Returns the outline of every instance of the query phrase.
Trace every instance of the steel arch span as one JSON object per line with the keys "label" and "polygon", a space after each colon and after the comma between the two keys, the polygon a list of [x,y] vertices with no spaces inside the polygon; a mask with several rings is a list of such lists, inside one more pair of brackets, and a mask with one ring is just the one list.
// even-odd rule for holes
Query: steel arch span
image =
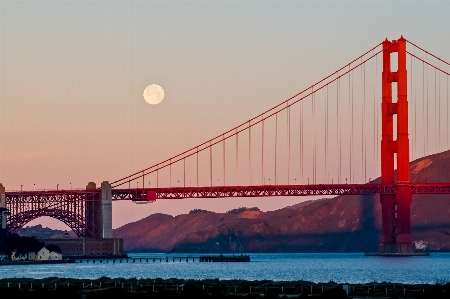
{"label": "steel arch span", "polygon": [[8,223],[9,231],[12,233],[18,233],[21,228],[25,226],[29,222],[40,217],[45,216],[51,217],[59,220],[68,226],[73,230],[78,237],[82,237],[87,233],[93,233],[87,231],[88,227],[86,224],[86,219],[80,215],[74,212],[57,209],[41,209],[39,210],[32,210],[24,212],[14,215],[10,217]]}
{"label": "steel arch span", "polygon": [[102,212],[101,191],[95,190],[75,190],[53,191],[23,192],[13,192],[5,194],[6,207],[9,211],[10,215],[7,219],[6,225],[11,233],[16,233],[27,223],[42,216],[48,216],[60,220],[72,229],[78,237],[88,237],[95,238],[102,237]]}

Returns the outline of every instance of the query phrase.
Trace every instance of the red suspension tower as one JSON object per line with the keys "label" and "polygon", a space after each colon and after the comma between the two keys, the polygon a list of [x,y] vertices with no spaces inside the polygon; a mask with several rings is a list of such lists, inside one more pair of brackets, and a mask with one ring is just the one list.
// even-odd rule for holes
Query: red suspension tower
{"label": "red suspension tower", "polygon": [[[397,41],[389,41],[386,39],[383,43],[382,101],[382,129],[381,152],[381,176],[383,184],[392,184],[396,183],[399,187],[395,195],[380,194],[380,200],[382,207],[382,238],[378,253],[412,253],[416,250],[413,245],[410,230],[410,207],[412,200],[412,196],[410,184],[408,118],[407,81],[406,58],[406,40],[402,37]],[[398,68],[396,72],[391,72],[391,54],[396,52],[398,56]],[[392,103],[392,83],[397,82],[397,103]],[[397,115],[397,135],[394,141],[394,115]],[[394,165],[395,153],[397,161],[397,178],[394,174]]]}

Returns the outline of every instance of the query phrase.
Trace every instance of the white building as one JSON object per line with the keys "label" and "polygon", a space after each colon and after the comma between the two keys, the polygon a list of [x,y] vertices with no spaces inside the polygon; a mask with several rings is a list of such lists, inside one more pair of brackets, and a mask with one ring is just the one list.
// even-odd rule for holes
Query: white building
{"label": "white building", "polygon": [[50,252],[47,248],[43,247],[38,251],[36,252],[29,252],[28,256],[28,260],[49,260],[49,256]]}
{"label": "white building", "polygon": [[61,253],[57,251],[51,251],[49,254],[49,260],[62,260],[62,253]]}
{"label": "white building", "polygon": [[35,252],[29,252],[28,256],[28,260],[44,261],[45,260],[62,260],[62,255],[60,252],[54,251],[49,251],[46,247],[42,247],[39,251]]}

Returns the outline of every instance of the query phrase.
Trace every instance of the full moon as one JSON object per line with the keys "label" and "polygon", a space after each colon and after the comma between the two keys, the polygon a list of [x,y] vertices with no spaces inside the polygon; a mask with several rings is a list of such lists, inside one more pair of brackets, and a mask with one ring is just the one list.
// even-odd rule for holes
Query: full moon
{"label": "full moon", "polygon": [[146,102],[150,104],[155,105],[159,104],[164,98],[164,91],[159,85],[153,84],[148,86],[147,86],[144,91],[143,96]]}

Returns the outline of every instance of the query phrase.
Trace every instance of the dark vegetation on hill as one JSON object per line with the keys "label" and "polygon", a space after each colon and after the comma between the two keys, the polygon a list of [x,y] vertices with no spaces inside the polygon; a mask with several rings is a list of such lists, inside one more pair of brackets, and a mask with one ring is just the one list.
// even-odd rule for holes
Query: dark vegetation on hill
{"label": "dark vegetation on hill", "polygon": [[[219,253],[260,252],[361,252],[376,251],[378,246],[381,223],[379,196],[369,196],[340,196],[330,199],[312,200],[274,211],[263,212],[256,208],[241,208],[223,213],[217,213],[200,210],[194,210],[185,215],[172,216],[161,214],[154,214],[133,223],[128,224],[114,230],[114,237],[123,238],[126,251],[167,252],[215,252]],[[411,211],[412,235],[418,249],[429,251],[450,251],[450,195],[413,195]],[[441,182],[450,181],[450,151],[437,154],[419,159],[411,163],[411,182]],[[380,183],[380,179],[375,179],[372,183]]]}
{"label": "dark vegetation on hill", "polygon": [[233,209],[226,212],[226,213],[233,214],[238,214],[248,211],[255,211],[259,212],[261,210],[257,207],[248,208],[246,207],[241,207],[239,208]]}
{"label": "dark vegetation on hill", "polygon": [[[4,230],[0,229],[0,252],[6,253],[9,257],[12,251],[16,249],[18,254],[25,254],[31,251],[35,252],[39,250],[44,247],[44,243],[40,242],[34,237],[19,236],[18,234],[12,234]],[[45,247],[51,251],[57,251],[62,252],[58,245],[50,244]]]}

